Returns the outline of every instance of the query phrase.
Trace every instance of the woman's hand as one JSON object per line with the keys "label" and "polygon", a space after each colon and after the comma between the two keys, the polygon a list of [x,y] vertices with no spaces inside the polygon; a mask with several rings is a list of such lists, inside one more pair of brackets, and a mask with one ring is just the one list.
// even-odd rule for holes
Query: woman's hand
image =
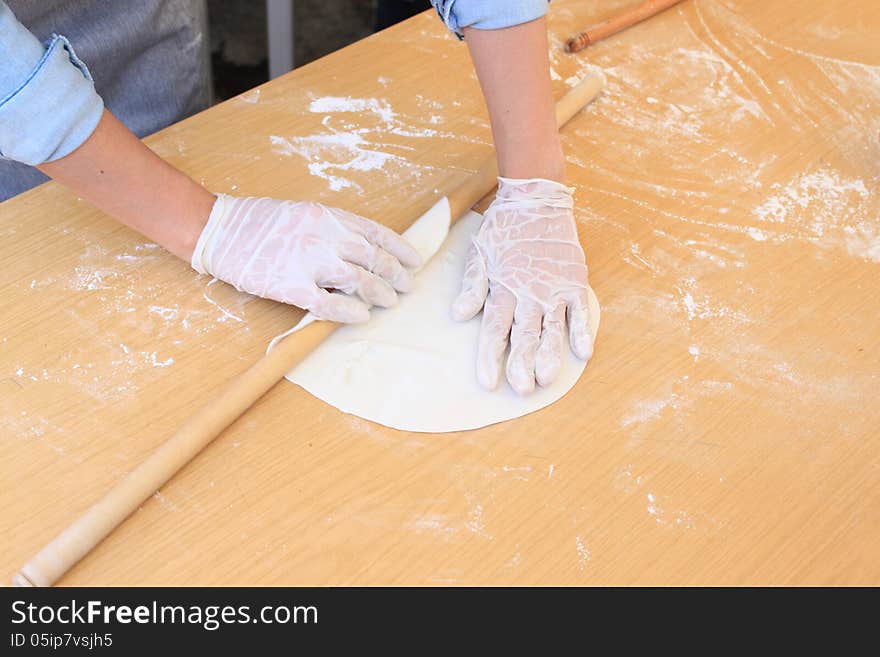
{"label": "woman's hand", "polygon": [[453,303],[452,314],[456,320],[468,320],[484,309],[478,350],[477,377],[482,386],[490,390],[497,387],[508,340],[511,345],[505,373],[511,386],[518,394],[528,394],[537,384],[548,387],[557,377],[567,341],[577,357],[586,360],[592,355],[593,339],[590,330],[587,290],[587,268],[573,217],[572,189],[556,182],[542,179],[515,180],[500,178],[496,199],[489,208],[468,253],[461,293]]}
{"label": "woman's hand", "polygon": [[390,307],[397,302],[397,293],[411,290],[412,278],[407,269],[420,265],[420,256],[402,237],[388,228],[353,213],[311,202],[284,201],[270,198],[241,198],[219,195],[193,252],[192,266],[201,273],[208,273],[248,293],[305,308],[322,319],[345,323],[367,321],[370,306]]}

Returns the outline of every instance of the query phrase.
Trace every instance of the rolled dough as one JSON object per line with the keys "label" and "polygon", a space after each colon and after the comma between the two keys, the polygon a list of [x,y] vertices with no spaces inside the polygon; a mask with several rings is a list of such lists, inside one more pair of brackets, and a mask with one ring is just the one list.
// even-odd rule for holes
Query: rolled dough
{"label": "rolled dough", "polygon": [[[450,229],[449,203],[444,198],[404,233],[427,264],[416,274],[414,291],[401,296],[398,305],[390,309],[373,308],[370,322],[340,327],[285,377],[337,409],[392,428],[416,432],[452,432],[479,428],[532,413],[558,400],[574,386],[586,366],[567,349],[558,379],[548,388],[537,387],[533,394],[521,398],[504,381],[495,392],[487,392],[478,385],[475,372],[480,316],[462,324],[449,319],[449,306],[458,292],[471,235],[479,228],[482,216],[471,211]],[[589,292],[592,331],[595,339],[599,321],[599,305],[592,288]],[[297,326],[271,342],[269,350],[278,340],[315,320],[308,314]]]}

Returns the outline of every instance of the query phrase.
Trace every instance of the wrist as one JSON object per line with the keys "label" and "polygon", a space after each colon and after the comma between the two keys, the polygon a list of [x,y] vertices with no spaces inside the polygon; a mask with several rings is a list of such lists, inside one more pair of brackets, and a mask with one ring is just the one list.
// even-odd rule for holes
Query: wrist
{"label": "wrist", "polygon": [[173,219],[166,237],[162,240],[163,244],[170,252],[184,260],[190,262],[197,243],[207,223],[217,197],[185,175],[181,175],[176,185],[169,186],[165,206]]}
{"label": "wrist", "polygon": [[189,260],[202,229],[207,222],[215,197],[186,175],[157,156],[109,112],[105,111],[98,126],[89,138],[74,151],[62,158],[40,165],[39,169],[120,222],[160,244],[178,257]]}
{"label": "wrist", "polygon": [[515,139],[507,140],[503,147],[499,145],[498,152],[499,173],[502,177],[516,179],[539,178],[561,182],[565,182],[565,161],[558,133],[554,133],[537,138]]}
{"label": "wrist", "polygon": [[499,176],[498,181],[498,188],[495,200],[496,204],[519,204],[524,203],[530,206],[544,204],[557,208],[573,208],[573,194],[575,189],[555,180],[544,178],[512,179]]}

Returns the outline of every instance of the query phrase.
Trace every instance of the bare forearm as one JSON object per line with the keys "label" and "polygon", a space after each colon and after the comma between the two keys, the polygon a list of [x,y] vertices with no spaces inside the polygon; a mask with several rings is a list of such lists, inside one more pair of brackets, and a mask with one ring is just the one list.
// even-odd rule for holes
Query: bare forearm
{"label": "bare forearm", "polygon": [[77,149],[65,157],[39,166],[40,170],[114,218],[160,244],[179,257],[189,261],[199,235],[210,213],[215,197],[187,176],[157,156],[111,114],[106,110],[95,132]]}
{"label": "bare forearm", "polygon": [[564,160],[555,119],[554,102],[550,78],[546,21],[542,18],[531,22],[499,30],[464,29],[465,39],[472,57],[488,108],[497,153],[500,175],[513,178],[528,178],[537,177],[560,181],[564,179]]}

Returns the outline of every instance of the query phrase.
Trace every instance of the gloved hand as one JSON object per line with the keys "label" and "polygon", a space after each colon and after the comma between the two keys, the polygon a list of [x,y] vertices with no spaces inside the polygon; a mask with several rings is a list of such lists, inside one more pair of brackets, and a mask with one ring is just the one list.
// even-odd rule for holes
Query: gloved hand
{"label": "gloved hand", "polygon": [[268,198],[239,198],[220,194],[217,199],[192,255],[192,267],[201,273],[208,273],[244,292],[305,308],[322,319],[346,323],[367,321],[371,304],[386,308],[397,303],[397,293],[411,290],[412,278],[406,267],[418,267],[420,256],[401,236],[386,227],[349,212],[310,202],[285,201]]}
{"label": "gloved hand", "polygon": [[578,239],[573,213],[572,189],[553,181],[542,179],[500,179],[496,199],[488,209],[468,252],[461,292],[452,305],[452,318],[462,321],[472,318],[484,308],[478,349],[477,378],[484,388],[491,390],[498,386],[504,354],[510,340],[510,351],[506,367],[507,380],[517,393],[526,394],[534,390],[535,382],[543,386],[549,386],[558,374],[566,341],[565,327],[568,322],[568,341],[574,354],[585,361],[592,355],[593,337],[590,332],[585,256]]}

